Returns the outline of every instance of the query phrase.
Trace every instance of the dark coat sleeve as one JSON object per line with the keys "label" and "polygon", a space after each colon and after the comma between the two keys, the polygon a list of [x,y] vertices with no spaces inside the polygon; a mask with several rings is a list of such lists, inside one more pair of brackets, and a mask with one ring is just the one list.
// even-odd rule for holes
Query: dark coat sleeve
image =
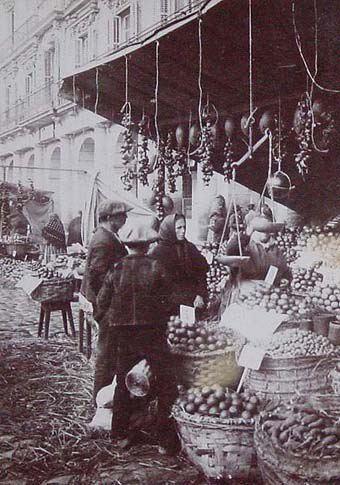
{"label": "dark coat sleeve", "polygon": [[209,266],[205,258],[199,251],[194,244],[190,243],[190,249],[192,262],[193,272],[195,278],[196,284],[197,295],[199,295],[206,299],[208,295],[206,278],[209,268]]}
{"label": "dark coat sleeve", "polygon": [[97,302],[96,309],[95,314],[94,312],[94,317],[99,324],[101,322],[110,306],[111,301],[114,289],[114,283],[113,272],[109,271],[106,275],[104,279],[103,283],[98,293],[96,301]]}
{"label": "dark coat sleeve", "polygon": [[91,260],[90,260],[88,268],[88,272],[89,284],[93,290],[96,295],[99,291],[104,281],[105,276],[107,272],[113,264],[112,257],[113,252],[112,249],[112,245],[106,243],[101,243],[92,248]]}

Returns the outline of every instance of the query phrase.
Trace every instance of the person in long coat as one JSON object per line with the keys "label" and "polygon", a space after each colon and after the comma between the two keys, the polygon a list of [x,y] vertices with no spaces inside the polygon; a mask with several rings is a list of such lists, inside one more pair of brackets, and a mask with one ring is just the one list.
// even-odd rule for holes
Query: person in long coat
{"label": "person in long coat", "polygon": [[169,297],[171,293],[171,283],[164,267],[158,260],[151,256],[146,254],[150,244],[158,238],[156,231],[142,226],[133,228],[127,236],[125,243],[129,248],[129,254],[120,260],[112,270],[108,272],[97,298],[97,318],[107,323],[112,334],[112,339],[118,344],[118,355],[116,372],[117,384],[113,398],[112,436],[120,445],[125,447],[130,444],[132,437],[129,432],[129,422],[133,409],[133,401],[124,381],[129,370],[142,359],[146,358],[150,365],[152,374],[156,381],[158,408],[156,428],[159,444],[164,448],[172,444],[170,440],[171,425],[169,418],[172,405],[176,397],[177,392],[170,352],[167,345],[166,332],[166,327],[171,311]]}
{"label": "person in long coat", "polygon": [[[93,306],[94,314],[96,313],[96,302],[97,296],[107,273],[121,258],[127,254],[126,247],[120,239],[118,233],[125,223],[127,218],[127,211],[131,209],[125,204],[119,201],[111,201],[109,200],[102,203],[98,209],[99,224],[91,240],[89,245],[85,269],[80,291]],[[116,357],[115,348],[115,344],[108,339],[107,325],[99,319],[96,319],[99,327],[96,354],[93,395],[94,399],[101,388],[111,384],[114,374]]]}
{"label": "person in long coat", "polygon": [[172,310],[174,314],[178,314],[180,305],[194,306],[197,310],[204,308],[207,298],[207,286],[206,277],[209,267],[206,260],[193,243],[189,242],[185,237],[186,229],[186,221],[184,216],[180,214],[173,214],[165,217],[160,226],[159,233],[160,240],[157,246],[152,249],[151,255],[159,260],[165,267],[171,280],[172,290],[171,298],[172,302]]}

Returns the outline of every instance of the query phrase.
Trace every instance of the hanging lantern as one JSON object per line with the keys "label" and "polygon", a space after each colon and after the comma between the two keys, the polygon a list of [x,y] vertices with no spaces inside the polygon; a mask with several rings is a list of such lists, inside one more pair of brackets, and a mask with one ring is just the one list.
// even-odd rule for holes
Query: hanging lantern
{"label": "hanging lantern", "polygon": [[272,130],[274,125],[274,117],[271,111],[265,111],[262,115],[259,122],[259,128],[262,134],[264,134],[268,128],[269,129]]}
{"label": "hanging lantern", "polygon": [[195,124],[190,127],[189,136],[189,141],[191,145],[192,146],[196,146],[198,143],[200,135],[200,131],[199,127]]}
{"label": "hanging lantern", "polygon": [[178,148],[180,149],[184,148],[187,144],[188,135],[187,131],[182,125],[178,125],[176,129],[175,136]]}
{"label": "hanging lantern", "polygon": [[233,119],[231,117],[227,117],[225,121],[224,128],[225,134],[227,138],[231,138],[233,134],[235,128],[235,124]]}
{"label": "hanging lantern", "polygon": [[267,189],[271,197],[276,200],[283,200],[289,197],[290,191],[293,189],[290,178],[284,171],[279,170],[269,177],[267,181]]}
{"label": "hanging lantern", "polygon": [[248,136],[249,130],[249,124],[248,122],[249,116],[248,114],[244,114],[241,119],[241,124],[240,122],[241,130],[244,135]]}

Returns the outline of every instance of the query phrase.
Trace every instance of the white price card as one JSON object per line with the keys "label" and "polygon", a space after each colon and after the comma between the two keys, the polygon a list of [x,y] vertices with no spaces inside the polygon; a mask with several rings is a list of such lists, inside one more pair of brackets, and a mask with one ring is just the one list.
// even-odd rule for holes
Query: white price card
{"label": "white price card", "polygon": [[254,370],[260,369],[261,365],[266,353],[266,350],[254,346],[250,344],[246,344],[243,348],[238,359],[238,365],[242,367],[248,368]]}
{"label": "white price card", "polygon": [[185,305],[180,305],[180,320],[181,318],[182,322],[189,323],[195,323],[195,311],[194,307],[187,306]]}
{"label": "white price card", "polygon": [[276,278],[278,272],[278,268],[275,266],[271,265],[268,270],[267,274],[264,281],[267,285],[271,286],[273,285]]}

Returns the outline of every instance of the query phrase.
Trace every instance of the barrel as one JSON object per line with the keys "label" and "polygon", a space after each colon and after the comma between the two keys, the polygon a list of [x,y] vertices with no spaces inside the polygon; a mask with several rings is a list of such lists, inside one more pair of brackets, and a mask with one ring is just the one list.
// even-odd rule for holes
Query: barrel
{"label": "barrel", "polygon": [[328,392],[330,388],[328,377],[331,367],[331,359],[324,356],[317,356],[299,357],[283,358],[269,357],[265,357],[259,370],[249,370],[248,374],[245,381],[245,387],[254,392],[260,397],[266,400],[275,399],[288,400],[297,393],[319,393]]}

